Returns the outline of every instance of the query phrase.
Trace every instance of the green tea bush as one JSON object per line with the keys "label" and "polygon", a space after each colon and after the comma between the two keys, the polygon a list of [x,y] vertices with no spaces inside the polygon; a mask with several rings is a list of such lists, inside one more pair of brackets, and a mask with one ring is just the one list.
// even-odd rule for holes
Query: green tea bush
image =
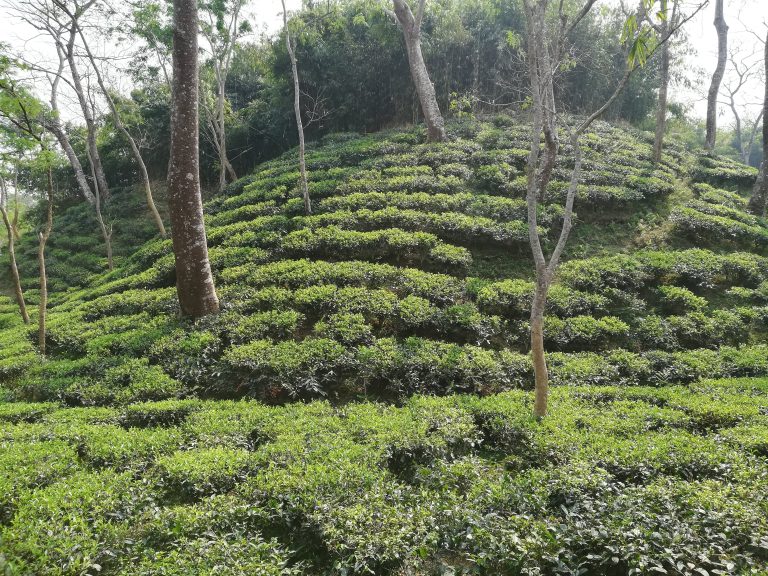
{"label": "green tea bush", "polygon": [[140,482],[135,481],[130,474],[118,474],[108,471],[99,473],[79,472],[38,491],[26,493],[19,499],[16,513],[11,523],[2,530],[3,550],[12,570],[24,574],[55,575],[97,572],[109,565],[126,535],[125,519],[138,514],[153,504],[153,497]]}
{"label": "green tea bush", "polygon": [[200,402],[192,399],[186,400],[169,400],[132,404],[124,408],[121,417],[121,424],[126,427],[137,427],[141,428],[148,427],[177,425],[183,422],[189,414],[201,408]]}
{"label": "green tea bush", "polygon": [[717,214],[709,214],[689,206],[676,208],[670,218],[680,234],[700,244],[704,243],[709,244],[730,241],[749,247],[753,246],[762,249],[768,244],[768,230],[763,226],[747,223]]}
{"label": "green tea bush", "polygon": [[69,403],[87,405],[122,404],[145,401],[164,400],[180,395],[183,389],[181,384],[167,375],[164,371],[157,366],[149,365],[146,357],[137,359],[122,359],[121,363],[106,369],[102,377],[97,380],[90,380],[76,381],[68,387],[64,394]]}
{"label": "green tea bush", "polygon": [[707,183],[714,186],[727,185],[733,185],[746,188],[753,185],[757,176],[757,170],[754,168],[724,157],[714,157],[706,155],[702,155],[698,157],[698,164],[691,172],[691,176],[697,181]]}
{"label": "green tea bush", "polygon": [[297,576],[303,573],[300,568],[289,564],[290,557],[280,546],[276,540],[266,541],[252,534],[237,536],[229,534],[209,534],[196,538],[183,538],[175,542],[171,549],[149,552],[144,555],[134,565],[119,574],[142,576],[183,576],[191,574],[217,574],[223,576],[235,576],[241,574],[255,574],[266,576]]}
{"label": "green tea bush", "polygon": [[11,519],[21,498],[32,489],[45,487],[75,472],[77,468],[77,455],[67,443],[55,440],[47,441],[31,441],[12,433],[6,439],[0,440],[0,510],[0,524],[7,524]]}
{"label": "green tea bush", "polygon": [[95,425],[76,426],[72,431],[72,441],[77,445],[77,452],[82,461],[94,469],[111,468],[121,471],[125,470],[144,471],[157,459],[178,449],[184,442],[184,436],[180,428],[154,428],[150,429],[132,428],[126,429],[112,425]]}
{"label": "green tea bush", "polygon": [[325,393],[327,383],[333,382],[348,361],[345,348],[338,342],[325,338],[309,338],[300,342],[288,341],[280,342],[276,344],[266,340],[259,340],[246,345],[232,347],[224,356],[224,362],[244,380],[242,384],[250,393],[270,402],[286,397],[300,397]]}
{"label": "green tea bush", "polygon": [[406,264],[432,259],[439,265],[465,267],[471,263],[471,256],[466,249],[443,244],[432,234],[421,232],[411,233],[395,228],[370,232],[362,232],[343,230],[334,226],[314,230],[304,229],[287,234],[281,246],[289,253],[295,255],[313,254],[322,257],[338,258],[342,256],[367,260],[389,259]]}
{"label": "green tea bush", "polygon": [[212,447],[178,451],[160,458],[156,463],[154,472],[159,486],[173,498],[192,499],[197,497],[227,492],[253,472],[257,461],[253,453],[243,449]]}
{"label": "green tea bush", "polygon": [[688,312],[696,312],[704,310],[708,304],[706,299],[695,295],[689,290],[685,288],[676,286],[659,286],[660,297],[659,308],[662,313],[669,314],[684,314]]}

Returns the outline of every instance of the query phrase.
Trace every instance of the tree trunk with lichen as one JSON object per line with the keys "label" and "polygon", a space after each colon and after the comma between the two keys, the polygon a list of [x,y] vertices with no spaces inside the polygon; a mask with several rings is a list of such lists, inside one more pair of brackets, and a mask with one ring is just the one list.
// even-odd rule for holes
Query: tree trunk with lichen
{"label": "tree trunk with lichen", "polygon": [[203,214],[199,175],[198,49],[198,21],[196,0],[174,0],[173,31],[173,84],[168,196],[176,270],[177,290],[182,315],[196,318],[218,312],[219,303],[214,284],[209,260]]}

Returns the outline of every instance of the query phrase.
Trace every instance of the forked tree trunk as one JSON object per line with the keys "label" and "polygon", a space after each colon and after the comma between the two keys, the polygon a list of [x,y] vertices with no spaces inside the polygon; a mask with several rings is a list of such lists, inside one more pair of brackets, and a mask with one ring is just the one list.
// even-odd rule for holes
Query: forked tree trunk
{"label": "forked tree trunk", "polygon": [[716,29],[718,38],[718,60],[716,68],[713,74],[711,83],[708,94],[708,100],[706,124],[706,131],[705,148],[710,151],[714,149],[716,141],[717,121],[717,102],[721,83],[725,72],[727,60],[727,37],[728,27],[725,21],[723,13],[723,8],[724,0],[716,0],[714,25]]}
{"label": "forked tree trunk", "polygon": [[[570,129],[569,142],[573,150],[574,162],[566,195],[562,226],[557,242],[548,259],[544,252],[538,226],[537,209],[551,175],[558,154],[556,102],[554,96],[554,68],[551,63],[560,61],[563,51],[564,41],[570,31],[589,11],[595,2],[588,2],[570,25],[565,18],[561,18],[558,35],[554,40],[547,37],[547,14],[548,0],[524,0],[528,44],[526,52],[532,102],[531,111],[532,117],[530,146],[526,169],[527,188],[526,197],[529,241],[535,268],[535,288],[530,317],[531,337],[531,352],[535,381],[535,394],[534,415],[542,419],[547,413],[548,406],[549,378],[544,345],[544,322],[547,297],[573,226],[573,208],[581,176],[582,152],[579,138],[608,108],[616,99],[628,82],[631,72],[629,68],[613,93],[602,106],[574,129]],[[545,155],[542,159],[541,145],[542,135],[545,141]]]}
{"label": "forked tree trunk", "polygon": [[209,262],[203,214],[199,175],[198,48],[198,29],[197,0],[174,0],[173,29],[173,79],[171,133],[169,173],[169,203],[176,270],[178,296],[182,315],[198,317],[218,312],[219,306]]}
{"label": "forked tree trunk", "polygon": [[48,294],[47,285],[47,275],[45,259],[45,250],[46,244],[50,236],[52,228],[53,210],[53,186],[52,169],[49,165],[47,172],[48,188],[48,202],[46,223],[44,229],[38,233],[39,244],[38,249],[39,279],[39,302],[38,325],[38,343],[40,355],[46,355],[46,331],[47,309]]}
{"label": "forked tree trunk", "polygon": [[138,166],[144,189],[147,205],[152,215],[161,237],[165,238],[166,232],[162,218],[154,202],[150,181],[147,169],[139,148],[134,139],[123,123],[115,103],[104,83],[103,77],[84,35],[78,25],[78,30],[89,60],[95,72],[98,83],[111,111],[115,126],[128,142],[132,154]]}
{"label": "forked tree trunk", "polygon": [[423,16],[425,0],[420,0],[417,15],[413,14],[406,0],[393,0],[394,13],[403,31],[411,74],[427,127],[429,142],[441,142],[446,140],[444,121],[436,97],[435,89],[425,64],[421,48],[421,27]]}
{"label": "forked tree trunk", "polygon": [[[752,213],[761,216],[765,216],[768,203],[768,81],[765,86],[762,117],[763,121],[762,132],[762,140],[763,156],[757,180],[754,186],[752,196],[749,202],[749,208]],[[768,79],[768,32],[765,41],[764,64],[766,75]]]}
{"label": "forked tree trunk", "polygon": [[292,76],[294,88],[294,111],[298,134],[299,147],[300,186],[306,215],[311,215],[312,211],[308,187],[305,154],[305,137],[300,105],[300,86],[298,73],[297,62],[288,27],[287,12],[284,0],[282,0],[284,23],[284,29],[286,37],[286,46],[290,58],[292,70]]}
{"label": "forked tree trunk", "polygon": [[7,232],[9,257],[11,274],[15,295],[21,316],[25,324],[29,324],[30,320],[27,312],[15,255],[15,237],[12,222],[8,215],[6,204],[7,192],[4,180],[0,177],[0,207],[0,213]]}

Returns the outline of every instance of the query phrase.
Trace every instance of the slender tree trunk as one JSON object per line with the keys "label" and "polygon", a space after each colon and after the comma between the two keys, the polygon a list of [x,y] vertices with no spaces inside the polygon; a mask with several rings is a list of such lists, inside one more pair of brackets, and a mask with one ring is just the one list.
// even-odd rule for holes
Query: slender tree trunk
{"label": "slender tree trunk", "polygon": [[15,255],[15,238],[12,223],[8,215],[6,203],[7,197],[7,191],[4,179],[0,175],[0,211],[7,233],[8,243],[8,247],[11,275],[14,287],[14,291],[20,313],[25,324],[29,324],[30,320],[27,311],[22,288]]}
{"label": "slender tree trunk", "polygon": [[437,101],[435,89],[430,77],[423,57],[420,40],[421,34],[421,23],[423,16],[424,0],[420,0],[418,13],[415,17],[405,0],[393,0],[395,15],[403,31],[411,74],[420,103],[423,116],[427,125],[428,135],[428,140],[432,142],[441,142],[447,139],[444,124],[444,120]]}
{"label": "slender tree trunk", "polygon": [[199,175],[198,49],[198,29],[197,0],[174,0],[173,29],[173,81],[170,158],[169,171],[169,203],[173,244],[176,265],[177,289],[182,315],[198,317],[218,312],[219,306],[209,262],[203,214]]}
{"label": "slender tree trunk", "polygon": [[[546,416],[548,408],[549,382],[549,375],[545,357],[544,334],[544,314],[549,285],[543,278],[537,281],[531,311],[530,321],[531,333],[531,347],[535,381],[535,394],[534,415],[539,418]],[[544,271],[540,276],[545,276]]]}
{"label": "slender tree trunk", "polygon": [[39,244],[38,249],[39,279],[39,303],[38,326],[38,342],[40,355],[46,355],[46,335],[47,303],[48,299],[47,278],[45,255],[45,247],[52,231],[53,211],[53,186],[52,169],[49,165],[47,172],[48,188],[48,202],[46,223],[44,229],[38,233]]}
{"label": "slender tree trunk", "polygon": [[89,204],[95,205],[95,197],[89,185],[82,166],[59,119],[60,113],[58,106],[58,85],[64,66],[66,59],[63,48],[57,41],[56,47],[59,58],[58,70],[54,77],[51,87],[50,103],[52,112],[50,121],[46,123],[46,129],[56,138],[64,152],[75,174],[76,180],[83,196]]}
{"label": "slender tree trunk", "polygon": [[11,222],[12,231],[14,238],[16,241],[20,240],[20,233],[18,227],[20,205],[19,200],[19,188],[18,175],[19,169],[17,164],[14,171],[14,203],[13,216]]}
{"label": "slender tree trunk", "polygon": [[223,192],[226,185],[227,175],[232,182],[238,178],[228,158],[226,139],[225,112],[225,83],[226,81],[221,72],[217,71],[217,99],[216,122],[217,146],[219,154],[220,169],[219,188],[219,192]]}
{"label": "slender tree trunk", "polygon": [[0,207],[0,211],[8,234],[8,250],[10,263],[11,275],[14,287],[14,292],[19,308],[20,313],[24,323],[29,325],[30,321],[27,311],[16,260],[15,251],[15,242],[11,224],[7,212],[4,207]]}
{"label": "slender tree trunk", "polygon": [[287,13],[284,0],[282,0],[284,23],[284,27],[286,38],[286,46],[290,58],[292,70],[292,76],[294,88],[294,111],[297,128],[299,143],[300,184],[304,205],[305,214],[309,215],[312,213],[311,202],[308,187],[305,154],[305,140],[304,129],[300,105],[300,87],[297,64],[295,53],[288,28]]}
{"label": "slender tree trunk", "polygon": [[[733,97],[731,97],[729,106],[730,106],[734,119],[734,133],[736,142],[738,146],[738,152],[744,163],[748,163],[748,159],[746,161],[744,157],[748,158],[747,143],[743,139],[741,119]],[[707,149],[712,150],[712,147]]]}
{"label": "slender tree trunk", "polygon": [[472,85],[472,93],[475,99],[479,99],[480,95],[480,50],[476,39],[473,49],[473,62]]}
{"label": "slender tree trunk", "polygon": [[[95,197],[89,185],[83,168],[64,130],[57,118],[54,121],[46,126],[47,130],[54,135],[62,148],[74,172],[77,183],[83,196],[89,204],[95,205]],[[56,108],[53,113],[57,113]]]}
{"label": "slender tree trunk", "polygon": [[751,152],[757,132],[757,129],[761,122],[766,111],[762,109],[758,117],[754,120],[754,124],[750,132],[749,140],[746,144],[742,146],[742,159],[744,164],[749,164],[751,156]]}
{"label": "slender tree trunk", "polygon": [[96,176],[96,182],[98,186],[103,200],[107,201],[110,197],[110,193],[97,145],[97,128],[91,105],[87,98],[85,89],[82,83],[82,79],[75,59],[74,46],[78,28],[77,19],[73,17],[71,23],[69,40],[64,53],[70,69],[74,91],[77,96],[86,126],[87,132],[87,146],[91,156]]}
{"label": "slender tree trunk", "polygon": [[[666,130],[666,124],[668,93],[670,61],[670,54],[669,43],[665,41],[660,50],[660,84],[657,107],[654,145],[653,154],[653,162],[658,163],[662,160],[663,143]],[[664,24],[664,29],[668,29],[668,24]]]}
{"label": "slender tree trunk", "polygon": [[717,121],[717,103],[720,87],[725,71],[727,59],[727,37],[728,27],[725,21],[723,13],[723,8],[724,0],[716,0],[714,25],[716,29],[718,38],[718,60],[716,68],[714,72],[708,94],[705,148],[710,151],[714,149],[716,141]]}
{"label": "slender tree trunk", "polygon": [[[766,216],[766,207],[768,203],[768,80],[765,85],[762,119],[763,117],[762,136],[763,158],[761,164],[758,177],[753,189],[752,197],[749,202],[749,208],[752,213],[761,216]],[[764,63],[767,80],[768,78],[768,33],[765,42],[765,46]]]}
{"label": "slender tree trunk", "polygon": [[96,182],[95,170],[92,158],[89,151],[87,151],[88,158],[91,166],[92,177],[94,181],[95,209],[97,219],[105,244],[108,266],[110,272],[114,268],[113,264],[112,235],[112,228],[107,226],[103,218],[101,210],[101,195],[97,181]]}
{"label": "slender tree trunk", "polygon": [[161,216],[154,202],[150,181],[147,169],[139,148],[134,139],[123,123],[115,103],[108,90],[104,82],[103,77],[84,35],[78,25],[78,30],[89,60],[95,72],[98,83],[111,111],[115,126],[128,142],[132,154],[138,166],[144,189],[147,205],[152,215],[161,237],[165,238],[166,234],[165,227]]}

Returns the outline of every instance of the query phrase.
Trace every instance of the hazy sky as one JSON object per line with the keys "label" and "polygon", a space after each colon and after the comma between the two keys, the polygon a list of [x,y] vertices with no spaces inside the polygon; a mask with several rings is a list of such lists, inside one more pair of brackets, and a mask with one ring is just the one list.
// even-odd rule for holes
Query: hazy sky
{"label": "hazy sky", "polygon": [[[700,87],[697,91],[678,86],[673,87],[670,94],[673,100],[690,104],[695,115],[702,117],[706,111],[705,95],[711,75],[716,63],[717,37],[712,23],[714,16],[714,2],[685,26],[697,54],[688,58],[682,69],[690,80],[699,82]],[[726,20],[729,26],[729,49],[734,50],[739,49],[739,60],[745,62],[762,58],[762,45],[750,31],[764,38],[768,19],[768,0],[726,0]],[[36,32],[10,14],[7,8],[14,5],[16,0],[0,0],[0,41],[10,43],[15,50],[23,53],[31,60],[50,58],[53,54],[43,38],[36,38]],[[276,31],[282,24],[282,9],[280,0],[252,0],[248,11],[257,30]],[[763,88],[762,79],[756,79],[742,91],[741,102],[757,104],[762,100]],[[286,0],[289,11],[301,7],[301,0]],[[730,114],[723,107],[721,123],[726,124],[731,122]],[[67,106],[73,106],[73,102],[67,102],[65,97],[61,102],[65,116]],[[621,0],[599,0],[598,5],[617,3]],[[697,0],[683,0],[690,6],[697,4]],[[634,0],[626,0],[630,4],[634,5]],[[726,83],[730,76],[726,73]]]}

